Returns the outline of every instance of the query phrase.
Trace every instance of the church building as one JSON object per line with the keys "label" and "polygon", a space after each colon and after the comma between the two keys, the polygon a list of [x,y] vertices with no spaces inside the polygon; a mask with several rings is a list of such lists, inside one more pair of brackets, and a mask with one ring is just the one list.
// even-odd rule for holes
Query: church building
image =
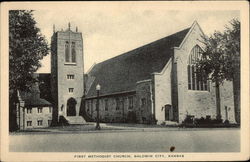
{"label": "church building", "polygon": [[[72,124],[82,124],[89,121],[95,121],[97,116],[96,105],[99,100],[100,122],[121,122],[144,123],[181,123],[185,120],[186,116],[191,116],[195,118],[216,118],[219,114],[224,121],[228,119],[231,123],[235,123],[234,113],[233,92],[232,82],[225,81],[220,88],[221,111],[216,109],[216,101],[214,84],[208,80],[205,75],[197,76],[194,64],[196,60],[201,58],[201,53],[204,49],[204,45],[201,40],[204,34],[199,24],[195,21],[190,27],[143,46],[115,57],[94,65],[85,75],[84,72],[84,63],[83,42],[82,33],[77,30],[72,31],[69,23],[68,30],[54,31],[51,40],[51,90],[53,102],[53,121],[57,123],[61,115]],[[100,84],[100,94],[97,98],[97,93],[96,88]]]}

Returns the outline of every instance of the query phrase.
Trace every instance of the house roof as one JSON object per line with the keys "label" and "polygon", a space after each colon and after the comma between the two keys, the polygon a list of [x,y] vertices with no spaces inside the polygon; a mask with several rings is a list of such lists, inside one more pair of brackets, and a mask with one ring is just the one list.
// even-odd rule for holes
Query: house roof
{"label": "house roof", "polygon": [[86,95],[87,98],[96,96],[96,85],[99,84],[101,85],[100,95],[106,95],[111,94],[131,91],[135,91],[136,86],[136,82],[147,79],[151,79],[151,74],[155,72],[161,72],[161,71],[167,63],[171,57],[173,52],[173,47],[179,47],[179,46],[191,28],[188,28],[168,36],[148,44],[138,48],[115,57],[100,63],[96,64],[88,73],[88,77],[94,78],[94,80],[91,84],[89,89]]}
{"label": "house roof", "polygon": [[[39,106],[52,106],[52,104],[46,100],[41,98],[40,97],[39,91],[36,90],[38,89],[31,89],[34,90],[30,92],[20,91],[19,90],[19,95],[18,97],[20,101],[24,101],[25,107],[28,106],[34,106],[32,107]],[[38,86],[34,86],[32,87],[36,87]]]}
{"label": "house roof", "polygon": [[25,106],[52,106],[52,104],[46,100],[41,98],[28,98],[24,100],[25,102]]}

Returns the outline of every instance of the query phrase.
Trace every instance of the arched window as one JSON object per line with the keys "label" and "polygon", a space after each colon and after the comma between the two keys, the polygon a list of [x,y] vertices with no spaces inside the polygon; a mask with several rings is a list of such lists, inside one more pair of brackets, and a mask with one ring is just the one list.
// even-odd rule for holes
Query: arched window
{"label": "arched window", "polygon": [[67,116],[76,116],[76,105],[77,103],[75,99],[73,98],[69,98],[67,102]]}
{"label": "arched window", "polygon": [[76,61],[76,53],[75,46],[75,42],[72,42],[71,49],[71,58],[72,56],[71,60],[74,64]]}
{"label": "arched window", "polygon": [[69,44],[68,40],[65,44],[65,60],[66,62],[70,62],[70,53],[69,48]]}
{"label": "arched window", "polygon": [[188,73],[188,89],[190,90],[194,90],[205,91],[209,90],[209,86],[207,76],[203,75],[206,74],[202,72],[197,70],[196,66],[195,68],[195,63],[200,59],[201,59],[202,54],[202,50],[197,44],[191,51],[189,56],[187,69]]}

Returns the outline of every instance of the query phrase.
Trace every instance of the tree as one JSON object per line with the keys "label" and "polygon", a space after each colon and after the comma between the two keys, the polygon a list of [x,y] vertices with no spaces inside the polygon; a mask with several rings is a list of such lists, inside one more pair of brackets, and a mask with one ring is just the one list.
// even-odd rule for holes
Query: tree
{"label": "tree", "polygon": [[32,11],[22,10],[10,10],[9,13],[9,108],[10,112],[9,116],[10,124],[9,122],[10,131],[17,129],[16,116],[17,91],[17,90],[28,91],[30,90],[32,84],[36,80],[32,76],[37,70],[41,65],[38,61],[48,54],[49,48],[44,36],[40,33],[40,29],[36,26],[36,22],[34,19]]}
{"label": "tree", "polygon": [[215,84],[216,90],[216,98],[217,118],[221,118],[220,109],[220,91],[219,87],[223,82],[224,80],[228,80],[233,82],[234,103],[235,109],[235,119],[237,123],[240,123],[240,21],[236,19],[230,20],[230,27],[226,26],[225,32],[220,32],[216,31],[209,37],[204,37],[205,50],[202,54],[202,58],[197,62],[197,66],[199,70],[203,70]]}

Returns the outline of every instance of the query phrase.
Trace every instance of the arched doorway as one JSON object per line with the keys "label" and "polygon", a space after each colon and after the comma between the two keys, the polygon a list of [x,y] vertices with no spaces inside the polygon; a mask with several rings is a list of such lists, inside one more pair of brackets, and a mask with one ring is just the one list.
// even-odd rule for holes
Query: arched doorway
{"label": "arched doorway", "polygon": [[73,98],[69,98],[67,102],[67,116],[76,116],[76,105],[77,103],[75,99]]}

